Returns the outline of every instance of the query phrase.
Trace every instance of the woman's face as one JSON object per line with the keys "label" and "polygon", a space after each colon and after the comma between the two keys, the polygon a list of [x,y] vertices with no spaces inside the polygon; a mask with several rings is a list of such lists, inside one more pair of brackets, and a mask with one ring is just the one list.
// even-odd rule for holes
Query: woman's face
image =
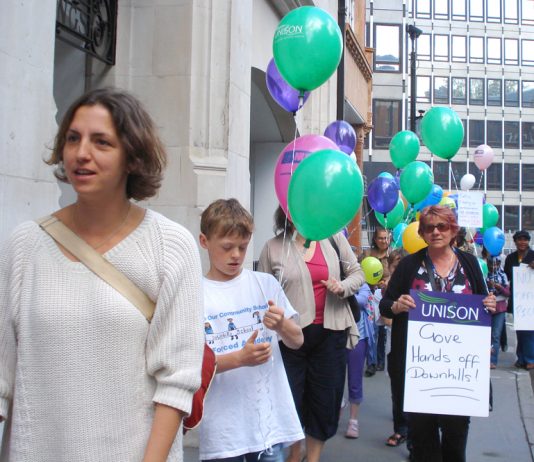
{"label": "woman's face", "polygon": [[382,250],[386,250],[388,248],[389,244],[389,240],[387,231],[383,230],[378,232],[374,240],[376,245],[378,249]]}
{"label": "woman's face", "polygon": [[77,109],[67,132],[63,153],[63,160],[66,176],[78,195],[98,195],[109,198],[117,194],[126,195],[127,167],[126,155],[117,133],[110,112],[103,106],[98,104],[91,106],[82,106]]}
{"label": "woman's face", "polygon": [[438,249],[448,247],[450,244],[454,236],[450,226],[448,222],[442,218],[432,215],[430,215],[427,219],[424,227],[422,236],[424,240],[430,248]]}

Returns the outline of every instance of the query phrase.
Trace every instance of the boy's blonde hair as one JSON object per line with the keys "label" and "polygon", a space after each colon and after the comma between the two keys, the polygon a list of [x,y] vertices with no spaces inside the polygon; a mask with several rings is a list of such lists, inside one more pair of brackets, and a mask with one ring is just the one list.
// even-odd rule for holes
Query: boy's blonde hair
{"label": "boy's blonde hair", "polygon": [[232,198],[227,200],[223,199],[217,200],[210,204],[202,214],[200,226],[201,233],[205,235],[208,240],[214,236],[222,237],[235,234],[242,238],[250,237],[253,232],[254,225],[252,216],[236,199]]}

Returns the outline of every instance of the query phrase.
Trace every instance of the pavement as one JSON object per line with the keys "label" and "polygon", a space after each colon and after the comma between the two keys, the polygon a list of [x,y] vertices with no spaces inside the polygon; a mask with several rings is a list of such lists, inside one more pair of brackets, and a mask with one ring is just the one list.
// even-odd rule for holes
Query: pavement
{"label": "pavement", "polygon": [[[510,346],[508,352],[500,354],[498,368],[490,372],[494,393],[494,407],[488,418],[472,418],[467,449],[467,460],[471,462],[496,461],[534,462],[534,371],[528,372],[514,367],[515,355],[515,333],[509,329]],[[360,409],[360,438],[356,440],[345,439],[344,434],[348,421],[348,407],[343,410],[337,435],[327,442],[321,460],[323,462],[401,462],[407,460],[408,452],[405,445],[395,448],[385,447],[385,439],[392,433],[391,406],[389,379],[386,372],[378,372],[372,377],[364,378],[364,401]],[[198,450],[194,447],[184,447],[184,462],[198,462]],[[186,445],[199,446],[196,432],[190,432],[186,439]],[[0,424],[0,434],[4,425]]]}

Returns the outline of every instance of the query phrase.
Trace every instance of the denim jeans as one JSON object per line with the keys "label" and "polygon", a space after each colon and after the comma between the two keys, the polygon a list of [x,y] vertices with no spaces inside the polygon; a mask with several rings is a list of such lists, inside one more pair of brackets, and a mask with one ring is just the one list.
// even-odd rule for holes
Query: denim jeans
{"label": "denim jeans", "polygon": [[203,460],[203,462],[284,462],[283,449],[283,444],[277,444],[272,447],[270,451],[266,451],[250,453],[238,456],[220,459],[215,459]]}
{"label": "denim jeans", "polygon": [[492,316],[491,337],[491,364],[497,365],[502,331],[505,325],[506,312],[500,312],[502,313],[497,313]]}

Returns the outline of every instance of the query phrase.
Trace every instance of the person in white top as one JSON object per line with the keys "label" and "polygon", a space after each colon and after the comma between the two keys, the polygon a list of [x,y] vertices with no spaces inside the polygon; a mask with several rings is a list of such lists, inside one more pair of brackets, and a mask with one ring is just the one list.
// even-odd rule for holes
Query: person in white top
{"label": "person in white top", "polygon": [[252,216],[234,199],[220,200],[211,204],[201,215],[200,245],[208,251],[210,267],[204,280],[205,328],[207,342],[217,356],[217,372],[206,398],[203,419],[200,428],[200,459],[204,461],[247,462],[283,462],[282,447],[304,438],[277,342],[281,340],[288,348],[298,349],[303,343],[302,331],[295,319],[298,315],[289,302],[280,285],[272,275],[250,271],[242,267],[253,229]]}
{"label": "person in white top", "polygon": [[55,174],[60,180],[70,183],[77,195],[76,202],[54,213],[55,217],[119,269],[156,303],[155,313],[150,324],[136,307],[59,245],[34,222],[27,222],[17,228],[0,254],[0,418],[6,421],[0,460],[14,462],[183,461],[180,422],[190,411],[193,394],[199,386],[203,346],[200,258],[193,237],[181,226],[152,211],[143,209],[132,202],[154,196],[160,186],[166,155],[149,115],[132,95],[116,89],[101,89],[92,91],[78,99],[67,112],[59,128],[48,164],[57,166]]}

